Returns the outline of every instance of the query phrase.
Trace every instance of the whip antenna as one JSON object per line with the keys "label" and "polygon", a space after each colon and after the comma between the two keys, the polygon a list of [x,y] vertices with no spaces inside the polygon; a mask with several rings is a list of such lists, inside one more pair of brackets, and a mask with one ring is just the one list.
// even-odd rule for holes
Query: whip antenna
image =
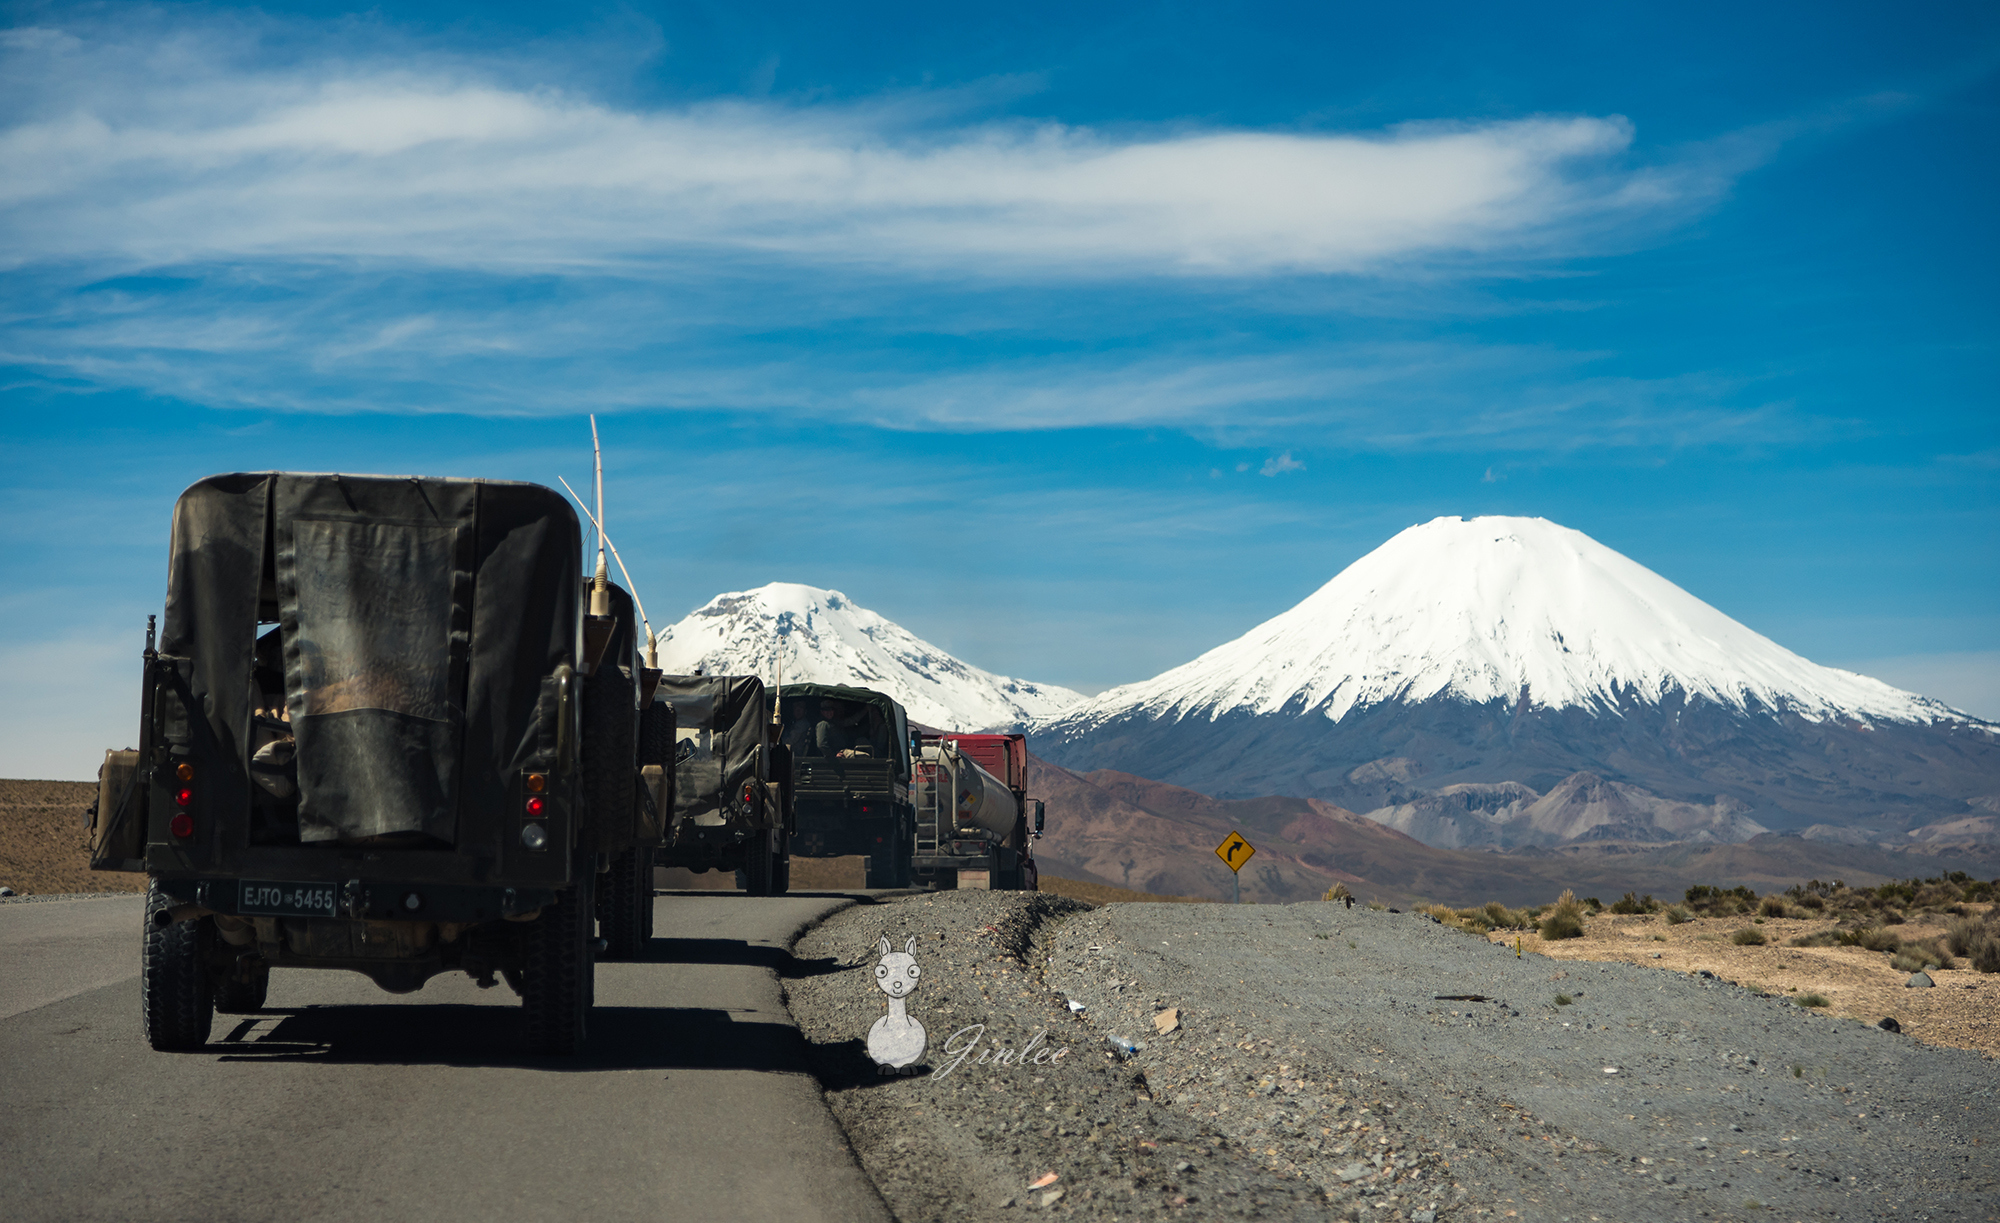
{"label": "whip antenna", "polygon": [[592,413],[589,417],[593,443],[595,482],[596,513],[592,520],[598,535],[597,563],[591,593],[590,614],[594,616],[610,616],[609,581],[605,550],[606,540],[603,528],[603,485],[601,447],[595,417]]}
{"label": "whip antenna", "polygon": [[558,480],[577,502],[581,510],[597,532],[604,545],[609,548],[611,556],[616,562],[631,594],[638,614],[647,633],[647,667],[657,667],[657,650],[658,638],[651,628],[634,583],[615,545],[604,532],[598,519],[592,517],[590,505],[559,475]]}

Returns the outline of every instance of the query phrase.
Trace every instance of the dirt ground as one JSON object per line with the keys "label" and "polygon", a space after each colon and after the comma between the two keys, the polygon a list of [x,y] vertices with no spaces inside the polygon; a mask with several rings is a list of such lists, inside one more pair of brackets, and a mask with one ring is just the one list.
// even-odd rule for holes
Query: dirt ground
{"label": "dirt ground", "polygon": [[[1767,917],[1758,925],[1748,914],[1725,918],[1704,917],[1670,926],[1663,915],[1601,915],[1586,919],[1585,937],[1545,942],[1537,934],[1495,931],[1488,939],[1511,946],[1520,938],[1523,950],[1561,960],[1626,963],[1691,974],[1706,970],[1729,982],[1788,997],[1818,992],[1831,1002],[1821,1013],[1873,1023],[1892,1016],[1908,1036],[1931,1044],[1971,1049],[2000,1057],[2000,975],[1982,974],[1965,967],[1929,970],[1934,988],[1906,988],[1912,974],[1892,968],[1890,954],[1853,947],[1791,948],[1791,939],[1836,927],[1835,921]],[[1907,924],[1893,928],[1905,940],[1944,934],[1944,926],[1928,915],[1912,915]],[[1763,946],[1739,946],[1730,941],[1735,932],[1746,927],[1762,931],[1770,942]]]}
{"label": "dirt ground", "polygon": [[92,872],[88,866],[85,809],[95,799],[96,783],[0,779],[0,861],[0,883],[22,895],[72,893],[143,891],[146,882],[143,875],[115,872]]}

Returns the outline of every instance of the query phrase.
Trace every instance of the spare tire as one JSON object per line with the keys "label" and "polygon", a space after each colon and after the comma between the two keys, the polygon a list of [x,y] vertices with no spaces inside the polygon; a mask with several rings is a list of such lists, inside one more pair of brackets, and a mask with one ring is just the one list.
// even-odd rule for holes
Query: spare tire
{"label": "spare tire", "polygon": [[207,918],[178,921],[162,927],[155,919],[177,902],[160,890],[156,881],[150,881],[143,918],[141,991],[143,1031],[153,1050],[182,1051],[203,1048],[211,1032],[214,1012],[214,983],[207,961],[212,922]]}
{"label": "spare tire", "polygon": [[587,1017],[592,991],[591,920],[595,873],[586,868],[579,870],[576,885],[543,910],[523,931],[521,985],[529,1049],[534,1054],[564,1056],[578,1052],[587,1037]]}
{"label": "spare tire", "polygon": [[632,844],[637,759],[637,733],[636,684],[630,668],[606,664],[584,682],[582,715],[582,779],[591,847],[603,852],[615,852]]}

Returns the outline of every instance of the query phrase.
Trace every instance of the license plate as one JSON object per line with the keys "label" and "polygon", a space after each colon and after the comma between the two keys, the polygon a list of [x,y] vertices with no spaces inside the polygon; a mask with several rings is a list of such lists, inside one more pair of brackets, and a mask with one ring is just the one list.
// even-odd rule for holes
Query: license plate
{"label": "license plate", "polygon": [[327,883],[246,881],[240,883],[239,913],[278,916],[297,916],[334,917],[338,885]]}

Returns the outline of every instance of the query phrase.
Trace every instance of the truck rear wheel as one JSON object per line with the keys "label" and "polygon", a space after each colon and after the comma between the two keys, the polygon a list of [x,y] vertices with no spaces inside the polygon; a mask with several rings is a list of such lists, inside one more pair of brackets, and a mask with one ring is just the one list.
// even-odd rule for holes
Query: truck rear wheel
{"label": "truck rear wheel", "polygon": [[270,970],[269,963],[258,961],[240,970],[233,968],[222,976],[215,986],[215,1010],[221,1014],[238,1015],[256,1013],[264,1009],[267,998]]}
{"label": "truck rear wheel", "polygon": [[151,1047],[162,1052],[200,1049],[207,1044],[214,1016],[214,983],[206,960],[210,934],[208,919],[185,920],[161,927],[155,918],[177,903],[152,883],[149,887],[144,916],[141,983],[143,1031]]}
{"label": "truck rear wheel", "polygon": [[521,985],[530,1052],[540,1055],[566,1056],[577,1052],[585,1042],[593,973],[591,924],[594,872],[580,869],[576,886],[548,907],[525,929]]}
{"label": "truck rear wheel", "polygon": [[774,858],[772,863],[770,894],[776,896],[785,894],[789,891],[790,862],[789,835],[781,838],[781,848]]}
{"label": "truck rear wheel", "polygon": [[742,887],[746,894],[758,896],[772,895],[774,858],[767,841],[761,841],[757,846],[746,848]]}
{"label": "truck rear wheel", "polygon": [[642,959],[648,951],[653,929],[652,850],[636,846],[612,857],[611,870],[604,876],[598,916],[602,935],[607,943],[605,958],[620,960]]}

